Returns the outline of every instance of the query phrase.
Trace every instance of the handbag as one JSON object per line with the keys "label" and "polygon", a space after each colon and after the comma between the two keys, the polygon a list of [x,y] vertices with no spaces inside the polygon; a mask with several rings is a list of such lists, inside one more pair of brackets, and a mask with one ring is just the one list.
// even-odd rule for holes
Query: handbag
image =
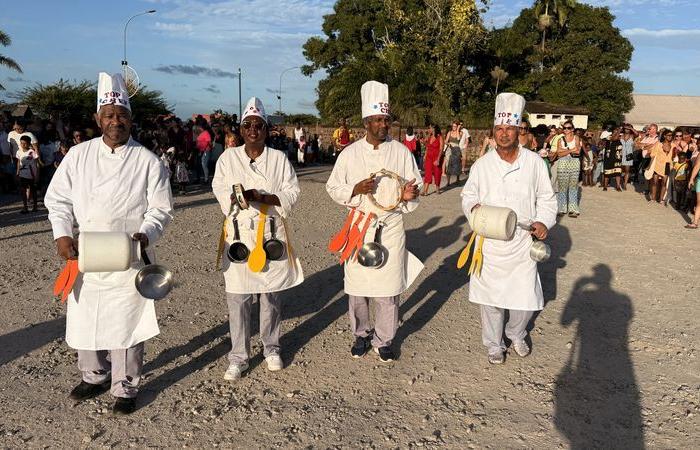
{"label": "handbag", "polygon": [[656,156],[652,158],[650,163],[646,170],[644,172],[644,176],[646,180],[650,180],[653,178],[654,170],[656,160]]}

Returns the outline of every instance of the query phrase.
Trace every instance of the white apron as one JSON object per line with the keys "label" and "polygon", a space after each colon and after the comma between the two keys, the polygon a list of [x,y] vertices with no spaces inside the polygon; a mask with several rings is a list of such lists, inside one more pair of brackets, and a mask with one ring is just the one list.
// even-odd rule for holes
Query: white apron
{"label": "white apron", "polygon": [[[212,183],[212,189],[226,217],[227,236],[222,261],[226,288],[226,292],[236,294],[266,293],[284,290],[300,284],[304,279],[303,271],[299,260],[294,251],[291,233],[286,220],[299,196],[300,190],[295,172],[285,154],[277,150],[266,147],[253,165],[245,152],[244,146],[226,149],[217,162],[215,174]],[[234,240],[233,220],[237,219],[241,240],[251,252],[255,247],[259,222],[259,203],[251,202],[249,209],[241,210],[237,205],[232,208],[230,198],[234,185],[240,183],[246,189],[256,189],[262,193],[277,195],[282,206],[269,206],[267,212],[268,218],[265,225],[265,240],[271,238],[270,217],[275,217],[276,238],[287,244],[281,259],[276,261],[267,261],[263,271],[254,274],[248,267],[247,260],[243,262],[231,262],[226,256],[229,246]]]}
{"label": "white apron", "polygon": [[[469,213],[476,204],[511,208],[517,215],[519,223],[541,222],[550,229],[556,222],[557,201],[554,195],[545,163],[536,153],[522,149],[514,163],[510,164],[502,160],[496,151],[489,152],[475,162],[462,192],[462,205],[464,213],[469,217]],[[530,258],[529,253],[533,242],[530,233],[518,227],[513,239],[509,241],[486,239],[483,246],[483,266],[480,276],[473,275],[470,279],[469,300],[474,303],[516,310],[539,310],[543,308],[544,300],[536,262]]]}
{"label": "white apron", "polygon": [[[155,263],[154,245],[171,219],[172,203],[169,181],[160,160],[151,152],[133,140],[113,152],[99,137],[71,148],[57,171],[47,191],[45,201],[55,238],[72,235],[73,216],[80,231],[123,231],[130,234],[141,232],[149,237],[149,255]],[[159,332],[153,300],[142,297],[135,288],[135,275],[143,264],[136,257],[127,271],[80,274],[68,299],[66,327],[66,343],[73,348],[84,350],[108,350],[129,348],[154,336]]]}
{"label": "white apron", "polygon": [[[403,214],[414,210],[418,205],[418,199],[400,205],[393,211],[387,212],[378,208],[364,195],[351,197],[353,187],[372,173],[385,169],[396,173],[406,181],[415,179],[419,190],[422,185],[422,180],[415,159],[407,148],[399,142],[389,139],[376,149],[363,139],[348,146],[340,154],[327,183],[326,188],[333,200],[342,205],[349,207],[356,207],[359,211],[375,213],[385,224],[381,236],[381,242],[388,251],[388,258],[385,264],[378,269],[363,267],[353,259],[344,263],[344,290],[348,295],[371,297],[385,297],[399,295],[408,289],[423,268],[421,261],[406,249]],[[395,182],[383,176],[379,181],[374,198],[382,205],[390,205],[396,201]],[[364,239],[366,243],[374,239],[376,225],[369,228]]]}

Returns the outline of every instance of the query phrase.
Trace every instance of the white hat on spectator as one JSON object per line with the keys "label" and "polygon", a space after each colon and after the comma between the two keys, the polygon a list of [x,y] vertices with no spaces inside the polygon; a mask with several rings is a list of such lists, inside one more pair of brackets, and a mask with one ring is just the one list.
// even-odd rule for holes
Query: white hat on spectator
{"label": "white hat on spectator", "polygon": [[522,116],[526,101],[521,95],[514,93],[506,93],[508,92],[498,94],[495,105],[494,126],[502,125],[519,126],[522,120]]}
{"label": "white hat on spectator", "polygon": [[364,83],[361,88],[362,114],[362,118],[364,118],[376,115],[390,115],[389,94],[388,85],[372,80]]}
{"label": "white hat on spectator", "polygon": [[104,72],[99,73],[97,92],[97,112],[104,105],[112,104],[123,107],[131,111],[128,92],[127,89],[126,84],[121,74],[117,73],[112,75]]}
{"label": "white hat on spectator", "polygon": [[242,113],[241,122],[248,117],[253,116],[259,117],[265,121],[267,121],[265,110],[262,102],[259,98],[255,97],[251,97],[248,101],[246,106]]}

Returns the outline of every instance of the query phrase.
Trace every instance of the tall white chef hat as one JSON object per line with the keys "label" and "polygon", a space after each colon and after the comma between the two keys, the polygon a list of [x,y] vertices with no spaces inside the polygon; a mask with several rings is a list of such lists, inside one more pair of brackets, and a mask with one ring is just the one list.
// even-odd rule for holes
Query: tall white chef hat
{"label": "tall white chef hat", "polygon": [[100,72],[99,75],[97,91],[97,111],[99,112],[100,107],[110,104],[121,106],[131,111],[126,84],[121,74],[117,73],[112,75],[104,72]]}
{"label": "tall white chef hat", "polygon": [[251,116],[255,116],[259,117],[265,121],[267,121],[265,110],[262,102],[259,98],[255,97],[251,97],[248,101],[246,106],[242,113],[241,122],[246,118]]}
{"label": "tall white chef hat", "polygon": [[361,88],[362,112],[362,118],[377,115],[390,115],[389,96],[389,92],[388,85],[371,80],[364,83]]}
{"label": "tall white chef hat", "polygon": [[522,116],[526,101],[521,95],[513,93],[501,93],[497,96],[495,105],[494,126],[501,125],[519,126],[522,120]]}

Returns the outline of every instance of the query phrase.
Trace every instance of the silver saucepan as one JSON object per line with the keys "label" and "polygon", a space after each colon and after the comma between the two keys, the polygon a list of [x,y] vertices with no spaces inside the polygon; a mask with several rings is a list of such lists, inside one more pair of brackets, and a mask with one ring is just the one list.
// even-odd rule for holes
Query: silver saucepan
{"label": "silver saucepan", "polygon": [[[533,236],[533,243],[530,249],[530,256],[534,261],[539,262],[543,262],[548,260],[551,256],[551,247],[547,244],[539,240]],[[533,225],[520,222],[518,222],[518,226],[523,229],[529,232],[533,230]]]}
{"label": "silver saucepan", "polygon": [[376,230],[375,233],[374,241],[366,243],[361,247],[357,257],[358,261],[362,266],[377,269],[382,267],[386,261],[388,256],[388,251],[381,243],[381,233],[385,223],[380,221]]}
{"label": "silver saucepan", "polygon": [[244,262],[248,258],[250,251],[246,245],[240,240],[240,235],[239,230],[238,223],[237,219],[233,219],[234,237],[234,241],[230,245],[227,254],[228,259],[232,262]]}
{"label": "silver saucepan", "polygon": [[152,264],[143,246],[139,244],[141,257],[146,265],[140,269],[135,278],[135,285],[138,292],[144,297],[148,299],[159,300],[167,296],[174,286],[173,276],[172,272],[162,265]]}
{"label": "silver saucepan", "polygon": [[276,230],[275,219],[272,215],[269,219],[270,221],[270,226],[271,238],[265,241],[263,245],[264,250],[266,254],[268,260],[277,261],[283,256],[284,252],[284,246],[283,242],[276,238]]}

